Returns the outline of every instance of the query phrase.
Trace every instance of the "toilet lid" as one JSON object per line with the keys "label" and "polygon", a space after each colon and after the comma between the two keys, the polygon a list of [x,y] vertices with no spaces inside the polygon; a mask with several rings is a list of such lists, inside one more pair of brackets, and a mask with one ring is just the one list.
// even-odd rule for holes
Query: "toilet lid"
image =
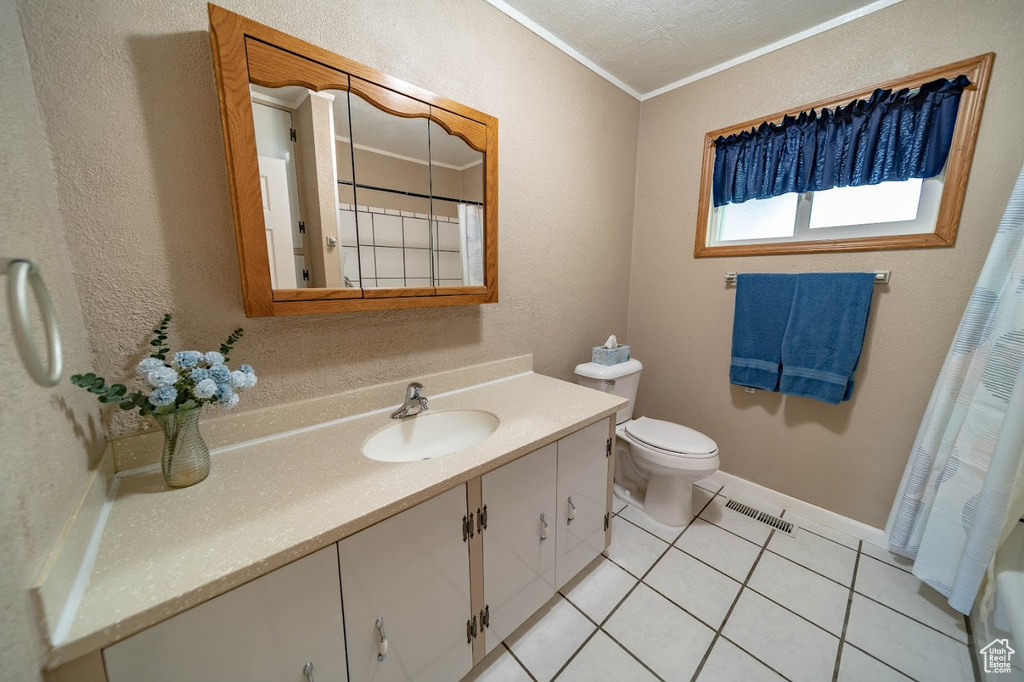
{"label": "toilet lid", "polygon": [[658,449],[683,455],[698,456],[706,456],[717,452],[717,444],[705,435],[693,429],[670,422],[641,417],[626,424],[625,429],[629,435],[649,445]]}

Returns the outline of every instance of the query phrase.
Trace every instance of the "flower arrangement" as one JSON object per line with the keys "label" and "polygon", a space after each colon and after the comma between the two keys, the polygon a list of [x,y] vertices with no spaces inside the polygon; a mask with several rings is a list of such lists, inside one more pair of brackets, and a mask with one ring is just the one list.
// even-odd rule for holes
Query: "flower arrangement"
{"label": "flower arrangement", "polygon": [[230,409],[239,403],[238,392],[253,388],[258,380],[253,368],[245,363],[233,371],[227,366],[235,343],[243,336],[243,328],[235,329],[216,351],[203,352],[188,350],[175,352],[168,361],[169,348],[165,346],[168,327],[172,317],[168,312],[153,332],[154,336],[150,343],[155,349],[149,356],[137,364],[136,373],[143,378],[149,390],[148,395],[140,389],[129,393],[125,384],[107,385],[104,378],[91,373],[71,376],[71,382],[97,395],[101,403],[118,403],[121,409],[127,411],[137,410],[141,416],[164,415],[192,409],[205,404],[214,403],[225,409]]}

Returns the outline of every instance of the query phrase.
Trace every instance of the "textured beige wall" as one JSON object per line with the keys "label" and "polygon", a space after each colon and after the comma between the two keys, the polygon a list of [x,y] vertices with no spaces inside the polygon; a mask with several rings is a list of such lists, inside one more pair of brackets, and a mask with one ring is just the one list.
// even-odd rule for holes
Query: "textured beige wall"
{"label": "textured beige wall", "polygon": [[[13,344],[8,314],[0,311],[0,374],[4,381],[0,396],[0,565],[0,680],[24,681],[38,679],[43,646],[27,590],[81,494],[90,468],[94,467],[103,446],[97,406],[88,394],[66,382],[53,389],[43,389],[32,383],[19,360]],[[26,257],[39,263],[57,310],[63,334],[66,364],[87,371],[91,364],[85,330],[58,209],[54,178],[16,11],[12,0],[0,1],[0,118],[6,125],[0,140],[0,207],[4,221],[0,231],[0,257]],[[0,275],[0,286],[6,287],[6,277]]]}
{"label": "textured beige wall", "polygon": [[[214,348],[230,329],[243,325],[247,333],[233,358],[254,364],[261,376],[261,385],[242,402],[245,409],[532,351],[537,371],[568,379],[575,364],[609,333],[625,333],[639,103],[480,0],[346,2],[343,11],[331,0],[240,0],[223,2],[232,10],[500,118],[500,301],[498,305],[248,320],[243,317],[218,107],[209,48],[206,5],[203,1],[105,0],[84,4],[49,0],[24,1],[21,10],[34,79],[54,157],[64,221],[97,371],[122,378],[144,353],[144,334],[166,309],[175,313],[175,346]],[[130,431],[134,424],[119,414],[108,428],[112,436]]]}
{"label": "textured beige wall", "polygon": [[[628,332],[635,356],[646,365],[637,408],[648,416],[675,420],[707,433],[720,444],[722,470],[875,526],[883,526],[930,393],[1024,157],[1024,134],[1018,110],[1024,99],[1024,53],[1019,35],[1024,22],[1024,4],[1018,1],[910,0],[648,101],[642,104]],[[955,248],[852,254],[696,259],[692,258],[704,132],[989,51],[997,55]],[[807,399],[760,392],[751,395],[728,383],[734,289],[723,286],[724,272],[865,270],[892,269],[892,284],[878,287],[854,400],[837,407]]]}

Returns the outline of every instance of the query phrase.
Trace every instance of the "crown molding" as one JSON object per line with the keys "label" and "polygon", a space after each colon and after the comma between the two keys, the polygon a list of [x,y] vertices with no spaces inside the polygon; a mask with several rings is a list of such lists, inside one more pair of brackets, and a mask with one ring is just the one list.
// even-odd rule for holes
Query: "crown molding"
{"label": "crown molding", "polygon": [[503,0],[484,0],[488,3],[581,64],[633,97],[638,100],[642,100],[642,95],[623,81],[601,67],[571,46],[518,10],[513,7]]}
{"label": "crown molding", "polygon": [[646,93],[640,93],[606,70],[527,16],[503,0],[484,0],[489,4],[514,20],[584,66],[641,102],[648,100],[738,65],[757,58],[899,3],[904,0],[879,0],[750,52],[706,69]]}
{"label": "crown molding", "polygon": [[830,20],[747,53],[641,95],[640,101],[651,99],[681,87],[783,48],[868,15],[880,10],[897,4],[904,0],[878,0],[874,2]]}

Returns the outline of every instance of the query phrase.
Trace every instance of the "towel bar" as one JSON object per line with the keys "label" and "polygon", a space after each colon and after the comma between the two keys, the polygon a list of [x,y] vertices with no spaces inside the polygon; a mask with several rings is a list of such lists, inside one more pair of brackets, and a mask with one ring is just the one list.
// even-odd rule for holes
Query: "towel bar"
{"label": "towel bar", "polygon": [[[889,283],[891,271],[885,270],[887,271],[875,271],[875,284],[884,283]],[[735,284],[738,273],[736,272],[726,272],[725,279],[726,284]]]}
{"label": "towel bar", "polygon": [[[14,258],[0,258],[0,273],[8,276],[7,296],[11,326],[17,350],[31,378],[41,387],[51,387],[58,384],[63,368],[62,346],[59,328],[54,307],[37,266],[29,260]],[[32,331],[27,292],[29,286],[34,293],[45,331],[48,354],[48,364],[44,365],[35,347]]]}

